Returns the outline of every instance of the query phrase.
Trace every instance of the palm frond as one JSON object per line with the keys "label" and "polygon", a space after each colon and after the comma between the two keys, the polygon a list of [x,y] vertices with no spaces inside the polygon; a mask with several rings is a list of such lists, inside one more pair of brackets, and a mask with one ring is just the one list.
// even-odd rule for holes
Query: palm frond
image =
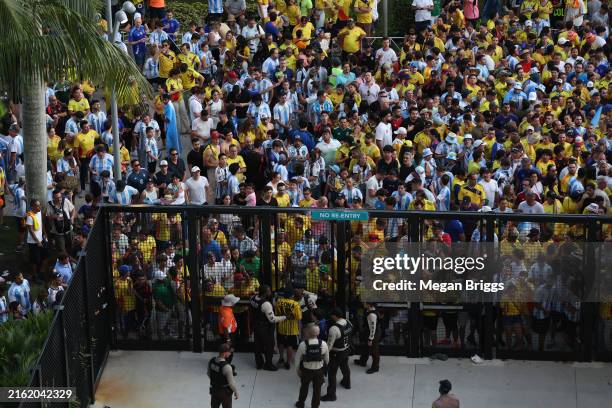
{"label": "palm frond", "polygon": [[[80,14],[81,10],[89,14],[94,10],[90,6],[78,5],[88,1],[66,0],[36,0],[31,2],[14,0],[0,0],[0,19],[16,26],[16,34],[6,38],[1,35],[2,31],[8,31],[7,26],[0,30],[0,47],[3,51],[3,57],[0,61],[0,82],[12,90],[23,90],[23,83],[35,73],[42,73],[45,80],[49,81],[75,77],[85,79],[108,88],[114,86],[120,98],[131,95],[135,86],[141,93],[151,96],[150,86],[133,61],[127,54],[100,36],[94,17]],[[23,5],[23,9],[19,10],[18,5]]]}

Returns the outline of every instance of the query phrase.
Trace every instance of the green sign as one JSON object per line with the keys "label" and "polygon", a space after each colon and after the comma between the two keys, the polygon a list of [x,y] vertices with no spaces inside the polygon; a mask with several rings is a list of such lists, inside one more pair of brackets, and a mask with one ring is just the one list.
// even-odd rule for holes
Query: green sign
{"label": "green sign", "polygon": [[336,210],[312,210],[311,212],[312,220],[317,221],[369,221],[369,213],[366,211],[337,210]]}

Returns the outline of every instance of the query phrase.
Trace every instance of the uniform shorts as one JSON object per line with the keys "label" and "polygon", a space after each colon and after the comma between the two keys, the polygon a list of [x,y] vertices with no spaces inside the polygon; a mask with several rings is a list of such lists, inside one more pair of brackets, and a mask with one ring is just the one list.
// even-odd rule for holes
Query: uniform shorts
{"label": "uniform shorts", "polygon": [[277,343],[285,347],[290,347],[296,350],[297,350],[298,346],[298,336],[296,335],[286,335],[278,334],[277,332]]}

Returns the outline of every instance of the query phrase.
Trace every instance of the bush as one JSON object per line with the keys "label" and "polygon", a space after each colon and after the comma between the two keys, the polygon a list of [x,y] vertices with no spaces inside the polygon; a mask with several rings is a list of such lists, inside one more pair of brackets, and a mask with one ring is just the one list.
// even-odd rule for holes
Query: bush
{"label": "bush", "polygon": [[32,370],[41,352],[52,322],[54,314],[52,311],[37,315],[32,315],[27,319],[20,321],[11,320],[1,325],[0,326],[0,386],[27,386],[30,380]]}

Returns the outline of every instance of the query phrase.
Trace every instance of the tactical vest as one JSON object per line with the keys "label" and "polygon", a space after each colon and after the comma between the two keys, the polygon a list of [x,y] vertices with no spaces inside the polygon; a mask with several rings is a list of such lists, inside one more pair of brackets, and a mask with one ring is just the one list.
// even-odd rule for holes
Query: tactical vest
{"label": "tactical vest", "polygon": [[347,349],[350,345],[350,339],[352,334],[353,328],[351,323],[347,319],[346,324],[342,325],[336,323],[332,326],[336,326],[340,330],[341,336],[335,340],[333,345],[333,349],[342,350]]}
{"label": "tactical vest", "polygon": [[224,360],[222,361],[217,361],[217,358],[212,358],[209,363],[208,368],[209,368],[211,387],[216,388],[223,388],[229,386],[228,382],[225,376],[222,371],[225,366],[230,363]]}
{"label": "tactical vest", "polygon": [[322,351],[321,349],[322,341],[318,339],[317,343],[313,344],[306,340],[305,339],[306,351],[303,358],[303,362],[319,362],[323,360]]}
{"label": "tactical vest", "polygon": [[252,296],[250,300],[250,305],[253,310],[253,318],[255,323],[269,323],[266,315],[261,309],[263,304],[268,301],[265,299],[259,299],[258,300],[256,296]]}

